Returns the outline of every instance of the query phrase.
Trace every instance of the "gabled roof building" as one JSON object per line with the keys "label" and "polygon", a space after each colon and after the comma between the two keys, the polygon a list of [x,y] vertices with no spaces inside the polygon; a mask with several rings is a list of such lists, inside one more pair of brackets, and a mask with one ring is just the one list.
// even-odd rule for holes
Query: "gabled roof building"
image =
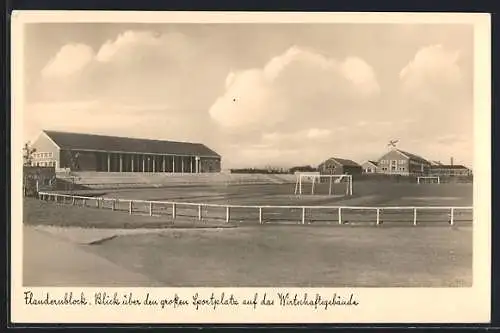
{"label": "gabled roof building", "polygon": [[378,162],[376,161],[369,160],[361,164],[363,171],[363,173],[376,173],[378,168]]}
{"label": "gabled roof building", "polygon": [[332,157],[321,163],[318,167],[318,169],[321,174],[334,175],[348,174],[353,175],[362,174],[362,167],[357,163],[352,160],[334,157]]}
{"label": "gabled roof building", "polygon": [[58,170],[113,172],[151,172],[190,173],[221,172],[221,156],[203,144],[195,143],[145,139],[111,136],[53,131],[44,130],[33,144],[36,151],[33,155],[33,166],[53,166]]}
{"label": "gabled roof building", "polygon": [[382,156],[378,161],[378,173],[387,174],[392,174],[408,176],[411,175],[424,175],[431,163],[424,158],[416,154],[411,153],[400,149],[395,148],[390,151]]}

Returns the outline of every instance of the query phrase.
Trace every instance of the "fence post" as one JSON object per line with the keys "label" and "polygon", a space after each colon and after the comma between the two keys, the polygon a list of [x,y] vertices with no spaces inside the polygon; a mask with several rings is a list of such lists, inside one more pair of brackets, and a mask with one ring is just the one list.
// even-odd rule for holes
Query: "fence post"
{"label": "fence post", "polygon": [[149,202],[149,216],[153,216],[153,203],[151,202]]}
{"label": "fence post", "polygon": [[82,205],[84,207],[86,207],[86,199],[81,199],[83,200]]}
{"label": "fence post", "polygon": [[262,207],[259,207],[259,223],[262,224],[263,224],[263,216]]}
{"label": "fence post", "polygon": [[201,222],[202,218],[202,205],[198,205],[198,220],[200,220]]}
{"label": "fence post", "polygon": [[302,224],[305,224],[305,222],[306,208],[304,207],[302,207]]}
{"label": "fence post", "polygon": [[174,203],[172,203],[172,218],[175,219],[176,217],[176,204]]}
{"label": "fence post", "polygon": [[417,224],[417,208],[414,208],[413,215],[413,225],[416,226]]}
{"label": "fence post", "polygon": [[229,223],[230,219],[230,207],[228,206],[226,206],[226,223]]}
{"label": "fence post", "polygon": [[454,209],[452,206],[450,216],[450,225],[454,225]]}
{"label": "fence post", "polygon": [[75,205],[75,198],[76,197],[72,196],[72,205]]}
{"label": "fence post", "polygon": [[132,215],[133,209],[133,203],[131,199],[129,202],[129,215]]}
{"label": "fence post", "polygon": [[112,199],[111,202],[112,205],[111,208],[113,212],[115,209],[115,201],[117,200]]}
{"label": "fence post", "polygon": [[338,210],[338,223],[341,224],[342,224],[342,211],[341,209],[343,208],[339,207]]}
{"label": "fence post", "polygon": [[99,208],[99,198],[96,198],[96,208]]}
{"label": "fence post", "polygon": [[380,210],[378,207],[376,210],[376,224],[379,225],[380,223]]}

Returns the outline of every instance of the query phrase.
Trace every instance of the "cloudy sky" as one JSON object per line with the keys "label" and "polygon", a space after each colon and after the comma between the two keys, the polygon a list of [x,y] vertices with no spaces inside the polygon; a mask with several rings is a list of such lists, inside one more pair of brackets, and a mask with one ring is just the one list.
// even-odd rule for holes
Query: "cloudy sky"
{"label": "cloudy sky", "polygon": [[25,39],[24,77],[26,84],[25,94],[24,133],[26,140],[31,140],[43,129],[184,141],[203,142],[222,155],[224,167],[286,166],[318,163],[331,156],[354,159],[359,162],[377,158],[386,151],[389,139],[400,139],[399,148],[433,159],[448,162],[452,155],[456,162],[471,166],[473,155],[473,94],[472,83],[473,29],[467,25],[335,24],[97,24],[44,24],[27,24]]}

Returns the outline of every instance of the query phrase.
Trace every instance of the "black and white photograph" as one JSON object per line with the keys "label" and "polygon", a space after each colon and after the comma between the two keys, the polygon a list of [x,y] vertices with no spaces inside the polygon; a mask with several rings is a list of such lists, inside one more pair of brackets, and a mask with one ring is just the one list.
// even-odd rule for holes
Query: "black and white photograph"
{"label": "black and white photograph", "polygon": [[[87,295],[90,303],[114,302],[114,288],[187,290],[218,288],[223,296],[205,293],[212,304],[232,302],[233,294],[222,290],[294,290],[268,294],[277,305],[320,303],[319,289],[342,311],[375,311],[385,289],[398,293],[475,295],[489,307],[489,298],[490,205],[489,78],[488,68],[489,16],[469,14],[431,18],[415,14],[408,17],[356,15],[329,19],[309,12],[302,21],[275,12],[277,19],[257,14],[198,15],[184,21],[172,14],[161,20],[134,19],[93,19],[92,12],[78,16],[55,14],[43,20],[43,14],[18,23],[13,72],[12,138],[13,211],[12,220],[13,266],[21,309],[50,298],[38,290],[54,288],[98,288],[104,293]],[[430,314],[433,320],[461,319],[463,309],[477,309],[469,305]],[[411,315],[412,302],[402,296],[400,307]],[[363,299],[364,288],[379,294]],[[476,20],[487,28],[479,34]],[[326,311],[311,316],[333,316]],[[475,316],[484,319],[488,309]],[[434,303],[427,297],[420,304]]]}

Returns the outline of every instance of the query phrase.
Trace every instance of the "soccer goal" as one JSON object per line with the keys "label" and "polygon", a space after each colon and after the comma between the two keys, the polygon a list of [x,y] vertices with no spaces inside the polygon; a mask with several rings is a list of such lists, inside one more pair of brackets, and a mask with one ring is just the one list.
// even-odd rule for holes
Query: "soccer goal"
{"label": "soccer goal", "polygon": [[440,184],[440,177],[438,176],[419,176],[421,177],[417,177],[417,184]]}
{"label": "soccer goal", "polygon": [[315,195],[345,195],[347,196],[352,195],[353,191],[352,180],[352,175],[331,175],[309,174],[302,174],[298,173],[296,181],[295,190],[296,195],[308,194]]}

